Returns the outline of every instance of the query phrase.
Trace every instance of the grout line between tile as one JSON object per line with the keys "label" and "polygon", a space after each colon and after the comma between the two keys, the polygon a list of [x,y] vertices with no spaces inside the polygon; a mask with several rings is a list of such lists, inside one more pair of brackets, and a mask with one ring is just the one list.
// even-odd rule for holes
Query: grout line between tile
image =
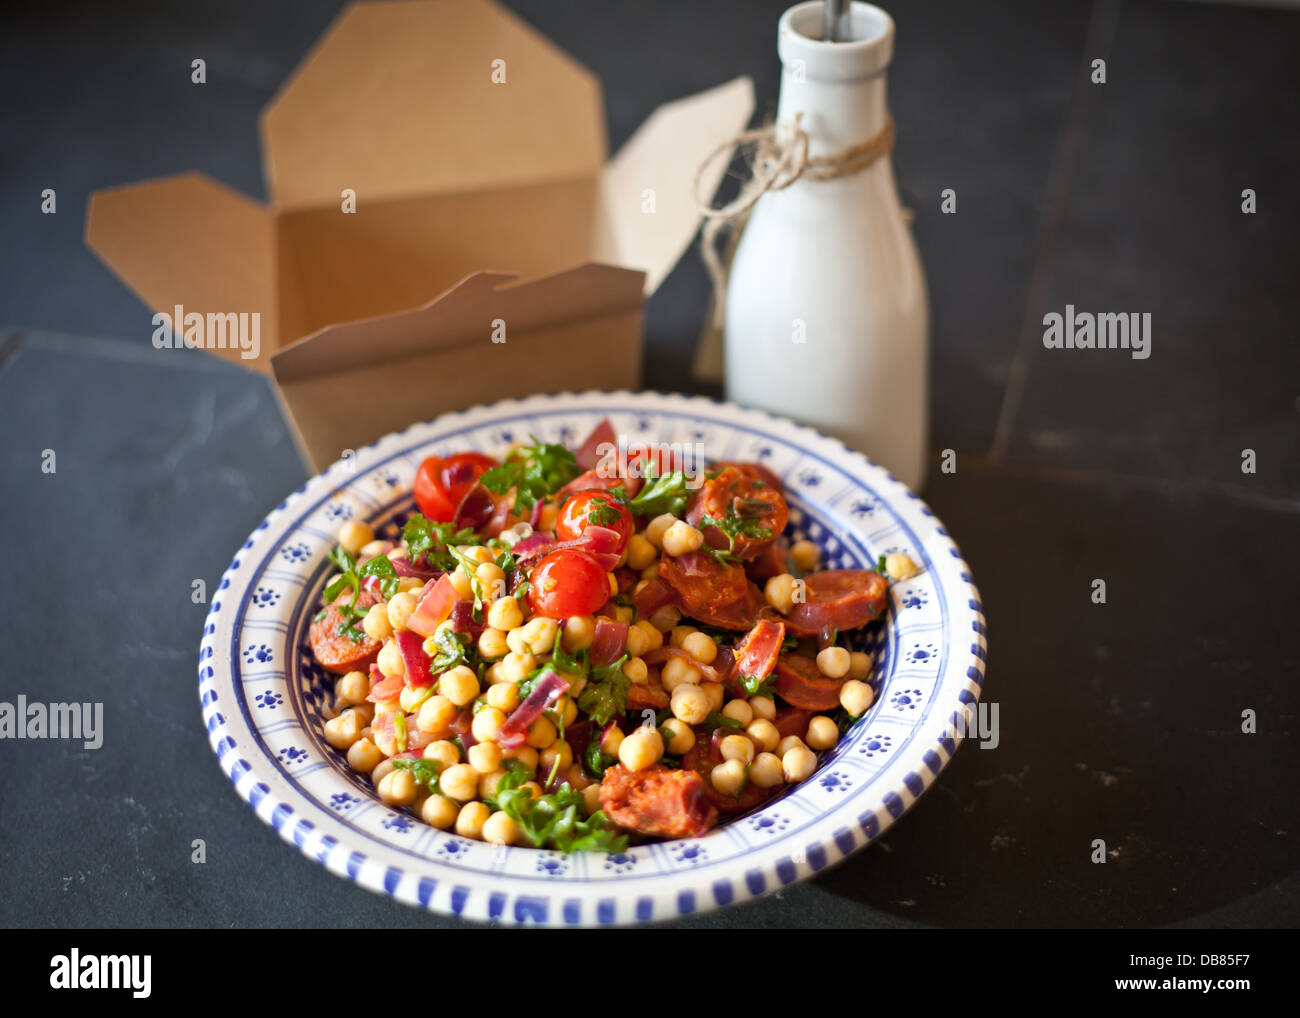
{"label": "grout line between tile", "polygon": [[1022,401],[1034,342],[1042,337],[1037,314],[1050,287],[1069,204],[1069,198],[1086,131],[1085,125],[1094,85],[1090,82],[1091,60],[1098,58],[1108,59],[1117,28],[1120,0],[1095,0],[1084,39],[1081,63],[1073,97],[1053,157],[1046,186],[1044,211],[1039,227],[1034,258],[1018,330],[1017,348],[1011,364],[989,456],[995,462],[1003,459],[1010,442],[1013,425]]}

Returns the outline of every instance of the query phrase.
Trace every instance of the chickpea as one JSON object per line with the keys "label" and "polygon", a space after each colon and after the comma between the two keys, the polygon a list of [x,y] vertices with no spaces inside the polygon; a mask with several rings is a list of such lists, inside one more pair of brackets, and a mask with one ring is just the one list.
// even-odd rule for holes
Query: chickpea
{"label": "chickpea", "polygon": [[454,824],[459,811],[459,806],[451,799],[443,795],[433,794],[421,806],[420,814],[424,822],[435,828],[444,830],[450,828]]}
{"label": "chickpea", "polygon": [[712,638],[701,632],[696,632],[686,637],[681,647],[696,660],[703,664],[711,664],[717,655],[717,645]]}
{"label": "chickpea", "polygon": [[814,750],[824,750],[829,749],[836,745],[839,740],[839,733],[837,725],[830,717],[819,715],[810,719],[805,739],[807,746]]}
{"label": "chickpea", "polygon": [[477,564],[482,564],[491,563],[495,557],[494,552],[488,547],[484,545],[474,545],[472,546],[461,546],[458,549],[468,560]]}
{"label": "chickpea", "polygon": [[685,658],[674,656],[666,661],[661,670],[661,680],[665,690],[671,693],[679,686],[686,684],[699,685],[701,678],[700,670]]}
{"label": "chickpea", "polygon": [[[425,585],[425,581],[419,578],[413,577],[400,577],[398,583],[398,592],[408,592],[418,595]],[[417,604],[419,599],[417,595]]]}
{"label": "chickpea", "polygon": [[483,593],[484,598],[494,602],[506,596],[506,579],[504,571],[493,562],[487,562],[479,565],[475,571],[475,576]]}
{"label": "chickpea", "polygon": [[404,769],[394,769],[382,779],[377,787],[378,794],[384,803],[391,806],[408,806],[414,801],[417,789],[416,783],[411,773]]}
{"label": "chickpea", "polygon": [[709,701],[710,712],[719,712],[722,708],[725,697],[725,690],[722,684],[714,682],[703,682],[700,687],[705,693]]}
{"label": "chickpea", "polygon": [[[489,705],[473,716],[471,727],[472,735],[482,744],[496,739],[507,717],[503,711]],[[495,765],[487,769],[495,769]]]}
{"label": "chickpea", "polygon": [[615,605],[615,616],[616,620],[630,626],[634,620],[636,612],[633,607],[622,605]]}
{"label": "chickpea", "polygon": [[502,757],[501,749],[495,742],[481,741],[468,749],[467,756],[469,765],[480,775],[490,774],[500,768]]}
{"label": "chickpea", "polygon": [[516,683],[523,681],[538,665],[536,657],[530,653],[525,652],[511,651],[500,662],[502,678],[505,682]]}
{"label": "chickpea", "polygon": [[508,713],[512,711],[519,705],[520,701],[518,686],[513,683],[505,682],[499,682],[488,687],[486,696],[488,704],[500,711]]}
{"label": "chickpea", "polygon": [[660,728],[661,732],[668,740],[666,748],[669,753],[679,756],[684,754],[694,747],[696,740],[693,729],[675,716],[664,721]]}
{"label": "chickpea", "polygon": [[506,771],[499,768],[479,776],[478,797],[485,801],[495,796],[499,787],[500,782],[506,775]]}
{"label": "chickpea", "polygon": [[397,630],[405,628],[407,621],[418,605],[416,595],[408,591],[395,594],[387,603],[387,613],[389,622],[393,630]]}
{"label": "chickpea", "polygon": [[487,805],[481,802],[475,801],[468,803],[461,808],[457,816],[455,824],[455,832],[462,837],[478,840],[482,839],[484,826],[490,815],[491,811]]}
{"label": "chickpea", "polygon": [[778,745],[776,754],[783,757],[791,748],[800,747],[804,747],[804,743],[801,737],[795,735],[791,735],[782,738]]}
{"label": "chickpea", "polygon": [[607,572],[607,581],[610,597],[614,597],[618,595],[620,591],[620,586],[617,576],[612,572]]}
{"label": "chickpea", "polygon": [[401,710],[406,713],[416,712],[423,703],[433,695],[433,689],[429,687],[404,686],[398,696],[398,703]]}
{"label": "chickpea", "polygon": [[526,743],[538,750],[544,749],[552,744],[557,739],[557,731],[555,726],[547,717],[543,716],[536,719],[529,728]]}
{"label": "chickpea", "polygon": [[714,767],[710,773],[710,780],[716,790],[724,795],[737,797],[746,779],[745,765],[738,760],[732,759]]}
{"label": "chickpea", "polygon": [[[379,540],[373,540],[362,546],[356,557],[362,557],[371,558],[385,553],[389,551],[390,542]],[[400,549],[392,551],[389,557],[405,557],[404,552],[399,555]]]}
{"label": "chickpea", "polygon": [[850,667],[849,674],[852,679],[862,681],[870,677],[874,669],[874,662],[870,654],[862,652],[852,652],[850,656]]}
{"label": "chickpea", "polygon": [[817,667],[822,674],[830,678],[839,679],[849,675],[851,660],[849,652],[844,648],[836,646],[824,648],[819,652],[816,658]]}
{"label": "chickpea", "polygon": [[389,619],[387,607],[383,604],[374,604],[369,609],[362,622],[362,628],[366,635],[372,639],[379,641],[387,640],[392,634],[393,628]]}
{"label": "chickpea", "polygon": [[649,678],[648,667],[643,659],[639,657],[631,657],[622,667],[623,674],[634,684],[646,684]]}
{"label": "chickpea", "polygon": [[633,628],[639,629],[645,635],[647,642],[647,652],[658,649],[663,646],[664,636],[649,620],[642,619],[634,624]]}
{"label": "chickpea", "polygon": [[638,572],[648,567],[656,560],[658,553],[656,548],[643,534],[633,534],[629,539],[627,547],[627,566]]}
{"label": "chickpea", "polygon": [[748,701],[755,717],[767,720],[774,720],[776,713],[776,709],[774,701],[771,697],[763,696],[750,697]]}
{"label": "chickpea", "polygon": [[528,651],[535,655],[540,655],[548,653],[552,650],[558,630],[558,624],[556,620],[544,617],[538,617],[529,621],[523,626],[524,640]]}
{"label": "chickpea", "polygon": [[794,747],[782,756],[782,766],[785,778],[790,783],[802,782],[812,775],[816,767],[817,757],[808,747]]}
{"label": "chickpea", "polygon": [[365,725],[369,725],[373,719],[376,708],[376,704],[366,701],[358,704],[350,708],[362,721]]}
{"label": "chickpea", "polygon": [[769,578],[764,587],[764,596],[769,605],[782,614],[788,614],[792,609],[794,605],[795,578],[788,572]]}
{"label": "chickpea", "polygon": [[334,748],[340,750],[348,750],[360,737],[361,730],[365,725],[360,716],[352,710],[346,710],[337,717],[326,722],[323,728],[326,741]]}
{"label": "chickpea", "polygon": [[500,662],[496,662],[485,668],[483,679],[490,687],[499,684],[508,684],[501,667]]}
{"label": "chickpea", "polygon": [[474,798],[477,791],[479,775],[470,764],[456,764],[445,769],[440,773],[438,784],[444,795],[462,802],[467,802]]}
{"label": "chickpea", "polygon": [[675,516],[666,513],[656,517],[648,523],[642,535],[648,543],[657,549],[662,548],[665,535],[672,525],[679,522]]}
{"label": "chickpea", "polygon": [[662,540],[662,546],[664,554],[676,557],[698,551],[703,544],[703,533],[689,523],[679,520],[670,525],[663,535]]}
{"label": "chickpea", "polygon": [[383,758],[383,754],[371,739],[366,737],[361,737],[351,745],[347,752],[348,765],[354,770],[360,773],[370,773]]}
{"label": "chickpea", "polygon": [[725,716],[741,723],[742,727],[748,725],[753,719],[753,711],[751,706],[744,700],[735,699],[726,703],[720,712]]}
{"label": "chickpea", "polygon": [[464,665],[459,665],[443,674],[438,681],[438,692],[458,707],[464,707],[473,701],[480,693],[478,678],[474,671]]}
{"label": "chickpea", "polygon": [[680,621],[681,613],[677,606],[669,604],[658,608],[650,617],[649,621],[662,633],[672,629]]}
{"label": "chickpea", "polygon": [[639,771],[651,766],[662,758],[664,750],[663,740],[658,731],[640,726],[632,733],[625,737],[619,748],[619,760],[629,771]]}
{"label": "chickpea", "polygon": [[373,785],[377,788],[380,781],[388,774],[392,772],[396,769],[391,759],[385,758],[379,762],[369,775]]}
{"label": "chickpea", "polygon": [[546,503],[543,507],[539,520],[539,529],[544,530],[554,530],[559,520],[560,506],[554,503]]}
{"label": "chickpea", "polygon": [[901,552],[895,552],[887,556],[885,562],[885,570],[891,580],[899,581],[908,579],[919,575],[920,570],[916,563],[906,554]]}
{"label": "chickpea", "polygon": [[784,773],[782,760],[772,752],[763,752],[758,755],[750,766],[748,773],[750,781],[760,788],[769,788],[774,787],[784,782]]}
{"label": "chickpea", "polygon": [[588,816],[596,812],[601,808],[600,795],[600,784],[592,784],[582,790],[584,808]]}
{"label": "chickpea", "polygon": [[[573,761],[572,749],[567,742],[557,739],[554,743],[542,750],[539,756],[539,768],[542,773],[549,775],[554,770],[563,771],[572,765]],[[556,765],[557,758],[559,762],[557,769]]]}
{"label": "chickpea", "polygon": [[451,584],[460,599],[473,599],[475,594],[471,577],[461,568],[455,568],[449,575]]}
{"label": "chickpea", "polygon": [[390,639],[380,650],[376,662],[381,672],[386,676],[405,677],[405,663],[400,651],[395,642]]}
{"label": "chickpea", "polygon": [[627,653],[633,657],[639,657],[649,651],[649,641],[644,631],[638,626],[634,625],[629,627],[625,647]]}
{"label": "chickpea", "polygon": [[523,623],[523,614],[518,599],[512,596],[497,598],[489,607],[486,618],[487,624],[493,630],[505,633],[520,627]]}
{"label": "chickpea", "polygon": [[337,540],[349,554],[355,557],[360,553],[363,547],[374,540],[374,531],[369,525],[356,521],[348,521],[341,526],[337,535]]}
{"label": "chickpea", "polygon": [[588,616],[572,616],[565,620],[562,641],[563,648],[571,653],[590,648],[593,644],[596,626],[595,618]]}
{"label": "chickpea", "polygon": [[445,733],[457,714],[456,705],[446,696],[435,694],[422,704],[417,715],[416,726],[419,731],[435,735]]}
{"label": "chickpea", "polygon": [[360,671],[353,671],[344,675],[335,684],[335,699],[342,706],[352,706],[366,702],[370,686],[368,675]]}
{"label": "chickpea", "polygon": [[742,764],[747,765],[753,760],[755,753],[754,744],[749,738],[743,735],[728,735],[723,738],[719,745],[719,749],[725,760],[739,760]]}
{"label": "chickpea", "polygon": [[625,737],[622,731],[616,726],[610,726],[600,738],[600,748],[602,753],[609,756],[617,757],[622,743]]}
{"label": "chickpea", "polygon": [[657,560],[641,571],[640,576],[641,580],[648,581],[657,578],[659,574],[659,564]]}
{"label": "chickpea", "polygon": [[671,646],[677,647],[681,648],[688,637],[699,632],[697,628],[687,625],[679,625],[674,627],[669,635],[669,639]]}
{"label": "chickpea", "polygon": [[673,689],[670,700],[670,706],[674,717],[688,725],[701,724],[710,712],[710,702],[708,696],[701,687],[693,683],[682,683]]}
{"label": "chickpea", "polygon": [[770,753],[778,748],[781,737],[777,728],[771,721],[764,719],[754,719],[746,728],[747,734],[760,746],[763,751]]}
{"label": "chickpea", "polygon": [[441,765],[441,769],[445,770],[459,763],[461,755],[459,747],[454,742],[447,740],[439,740],[429,744],[424,748],[422,755],[424,759],[434,761]]}
{"label": "chickpea", "polygon": [[518,841],[521,833],[516,821],[502,810],[491,814],[482,827],[482,839],[492,844],[505,845],[512,845]]}
{"label": "chickpea", "polygon": [[477,642],[478,651],[481,657],[487,660],[494,660],[504,657],[509,651],[505,632],[494,627],[488,626],[483,629]]}
{"label": "chickpea", "polygon": [[561,776],[561,780],[566,780],[572,788],[578,791],[583,790],[593,782],[585,774],[581,765],[577,763],[573,763],[569,767]]}
{"label": "chickpea", "polygon": [[789,554],[795,565],[801,572],[809,572],[815,570],[820,562],[821,554],[820,548],[810,540],[799,540],[792,545]]}
{"label": "chickpea", "polygon": [[851,717],[858,717],[865,713],[871,706],[874,700],[874,692],[869,684],[852,678],[840,688],[840,701],[841,705]]}
{"label": "chickpea", "polygon": [[511,760],[516,760],[530,772],[535,772],[538,766],[539,754],[537,748],[525,744],[504,751],[502,759]]}

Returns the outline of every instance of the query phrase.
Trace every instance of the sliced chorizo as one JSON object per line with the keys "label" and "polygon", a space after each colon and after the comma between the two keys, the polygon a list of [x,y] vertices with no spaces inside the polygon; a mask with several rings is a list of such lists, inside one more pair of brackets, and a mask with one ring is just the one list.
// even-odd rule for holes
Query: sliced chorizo
{"label": "sliced chorizo", "polygon": [[804,601],[795,603],[785,617],[787,629],[798,637],[819,636],[823,630],[834,629],[842,632],[858,628],[876,619],[885,611],[889,583],[876,572],[869,570],[830,570],[812,573],[803,578]]}
{"label": "sliced chorizo", "polygon": [[704,783],[698,773],[685,769],[675,770],[659,765],[632,772],[619,763],[606,770],[600,786],[600,806],[611,821],[623,828],[645,835],[670,838],[693,837],[704,834],[716,821],[717,811],[704,794]]}
{"label": "sliced chorizo", "polygon": [[[381,641],[373,639],[363,632],[359,641],[338,632],[344,621],[340,606],[351,602],[351,589],[346,589],[309,628],[309,639],[315,659],[327,671],[340,675],[356,670],[368,672],[370,664],[374,662],[382,645]],[[381,599],[363,588],[357,600],[358,608],[368,608]],[[360,618],[355,620],[360,631]]]}
{"label": "sliced chorizo", "polygon": [[[706,479],[691,501],[686,514],[686,520],[702,531],[706,542],[715,549],[728,549],[738,560],[747,561],[756,558],[775,541],[785,528],[788,520],[788,507],[781,491],[752,473],[735,466],[724,466],[716,475]],[[753,526],[755,534],[738,533],[732,541],[718,526],[708,524],[707,520],[722,520],[731,515]],[[756,536],[760,532],[767,536]]]}
{"label": "sliced chorizo", "polygon": [[797,654],[782,654],[777,661],[774,688],[777,695],[791,706],[815,711],[832,709],[839,706],[839,691],[846,679],[832,679],[822,674],[813,659]]}
{"label": "sliced chorizo", "polygon": [[684,615],[706,624],[733,630],[748,630],[757,620],[764,605],[763,596],[738,563],[720,564],[705,552],[698,551],[679,556],[663,555],[659,565],[659,578],[671,588]]}

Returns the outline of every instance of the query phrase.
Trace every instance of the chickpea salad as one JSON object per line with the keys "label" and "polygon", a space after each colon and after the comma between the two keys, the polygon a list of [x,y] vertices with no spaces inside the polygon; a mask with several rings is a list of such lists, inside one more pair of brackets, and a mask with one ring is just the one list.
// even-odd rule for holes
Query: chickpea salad
{"label": "chickpea salad", "polygon": [[814,774],[819,759],[873,704],[872,657],[841,646],[842,635],[875,622],[887,608],[889,582],[918,574],[907,555],[883,556],[875,569],[821,570],[817,545],[785,537],[789,514],[780,479],[759,463],[715,462],[693,475],[668,445],[619,451],[613,427],[605,420],[578,450],[538,442],[514,447],[500,460],[475,452],[425,459],[413,484],[417,509],[394,540],[380,540],[364,522],[345,522],[330,558],[335,567],[308,635],[315,660],[336,677],[322,734],[390,807],[409,809],[428,824],[472,839],[572,851],[621,851],[630,841],[698,836]]}

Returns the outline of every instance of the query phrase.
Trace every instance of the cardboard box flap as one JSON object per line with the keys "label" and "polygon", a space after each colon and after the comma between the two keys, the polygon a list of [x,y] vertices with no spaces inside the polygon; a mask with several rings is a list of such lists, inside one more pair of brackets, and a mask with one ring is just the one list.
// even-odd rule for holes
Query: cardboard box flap
{"label": "cardboard box flap", "polygon": [[488,0],[436,0],[355,5],[346,9],[264,112],[261,122],[268,191],[280,208],[339,206],[343,189],[355,190],[358,210],[377,200],[448,191],[476,190],[598,174],[608,154],[599,79],[519,18]]}
{"label": "cardboard box flap", "polygon": [[[602,176],[602,226],[597,239],[599,259],[646,271],[646,294],[653,293],[679,260],[695,234],[701,218],[694,194],[696,177],[704,160],[722,143],[744,130],[752,114],[755,103],[752,80],[742,76],[709,90],[658,107],[606,166]],[[700,195],[712,197],[729,163],[719,155],[700,178]]]}
{"label": "cardboard box flap", "polygon": [[527,378],[528,364],[517,361],[503,367],[493,356],[513,356],[511,336],[522,336],[566,322],[575,322],[628,310],[640,310],[644,273],[607,265],[590,263],[551,275],[520,282],[514,273],[481,272],[472,274],[421,308],[327,327],[276,352],[271,360],[274,374],[280,384],[352,370],[358,366],[389,362],[472,344],[482,349],[484,371],[507,370]]}
{"label": "cardboard box flap", "polygon": [[205,350],[263,373],[269,373],[269,357],[277,342],[277,314],[274,214],[250,199],[202,174],[190,173],[92,193],[87,212],[86,244],[153,310],[172,314],[179,304],[186,314],[223,316],[259,313],[256,351],[232,342],[222,348],[206,341]]}

